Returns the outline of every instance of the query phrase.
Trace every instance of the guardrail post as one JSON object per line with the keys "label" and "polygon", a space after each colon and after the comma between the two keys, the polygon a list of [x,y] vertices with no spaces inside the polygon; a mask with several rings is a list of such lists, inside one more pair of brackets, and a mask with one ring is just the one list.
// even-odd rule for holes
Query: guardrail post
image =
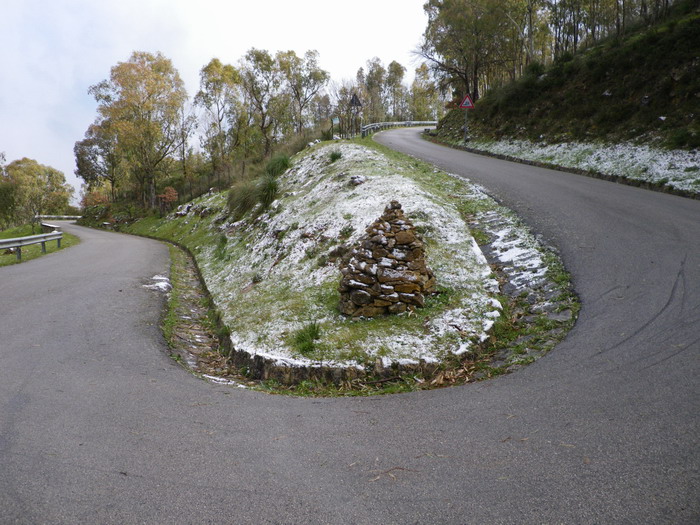
{"label": "guardrail post", "polygon": [[46,242],[41,242],[42,253],[46,253]]}
{"label": "guardrail post", "polygon": [[21,261],[21,247],[17,247],[16,250],[16,257],[17,261]]}

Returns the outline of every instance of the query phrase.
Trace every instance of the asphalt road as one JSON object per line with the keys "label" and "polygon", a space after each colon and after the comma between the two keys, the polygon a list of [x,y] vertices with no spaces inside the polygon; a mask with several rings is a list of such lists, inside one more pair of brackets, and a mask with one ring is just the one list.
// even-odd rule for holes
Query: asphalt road
{"label": "asphalt road", "polygon": [[516,373],[485,382],[441,390],[362,399],[301,399],[270,395],[206,383],[170,361],[157,327],[163,297],[142,287],[152,276],[168,272],[167,248],[154,241],[66,226],[84,240],[76,247],[23,264],[0,269],[0,523],[117,523],[285,523],[419,524],[448,523],[696,523],[700,521],[698,354],[700,349],[700,202],[595,180],[476,156],[421,142],[413,130],[379,134],[378,139],[482,183],[560,251],[583,302],[579,320],[567,338],[544,358]]}

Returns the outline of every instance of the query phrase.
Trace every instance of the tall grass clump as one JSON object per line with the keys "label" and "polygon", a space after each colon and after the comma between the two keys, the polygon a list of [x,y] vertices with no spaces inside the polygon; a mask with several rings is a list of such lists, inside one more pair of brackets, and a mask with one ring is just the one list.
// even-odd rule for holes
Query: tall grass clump
{"label": "tall grass clump", "polygon": [[306,357],[310,357],[316,348],[316,341],[321,337],[321,329],[319,323],[314,321],[306,325],[294,333],[291,340],[292,347],[300,354]]}
{"label": "tall grass clump", "polygon": [[259,201],[259,194],[258,185],[254,179],[244,179],[234,182],[229,191],[227,204],[230,214],[234,220],[238,220],[242,219],[244,215],[253,209]]}
{"label": "tall grass clump", "polygon": [[268,174],[266,174],[258,179],[256,188],[258,201],[264,208],[268,208],[276,199],[279,192],[279,184],[275,176]]}
{"label": "tall grass clump", "polygon": [[291,165],[290,159],[288,155],[284,154],[277,154],[268,161],[265,168],[265,173],[271,176],[275,177],[280,175],[286,171]]}

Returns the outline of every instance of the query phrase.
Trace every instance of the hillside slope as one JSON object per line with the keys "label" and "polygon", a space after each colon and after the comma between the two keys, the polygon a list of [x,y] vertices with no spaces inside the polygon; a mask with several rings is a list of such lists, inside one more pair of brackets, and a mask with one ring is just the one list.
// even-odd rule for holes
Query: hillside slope
{"label": "hillside slope", "polygon": [[[671,148],[692,149],[700,146],[700,11],[696,1],[678,3],[672,16],[653,27],[632,33],[622,39],[610,39],[575,56],[566,55],[546,70],[535,63],[520,80],[487,93],[470,113],[470,134],[480,139],[527,139],[533,141],[559,142],[578,141],[632,142],[639,144],[653,144]],[[453,110],[440,124],[438,132],[442,138],[460,139],[464,116],[462,110]]]}

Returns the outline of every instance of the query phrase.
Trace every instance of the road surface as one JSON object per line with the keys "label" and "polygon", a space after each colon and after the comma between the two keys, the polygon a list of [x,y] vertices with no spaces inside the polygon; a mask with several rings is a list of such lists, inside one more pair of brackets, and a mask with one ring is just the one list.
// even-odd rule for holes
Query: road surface
{"label": "road surface", "polygon": [[700,202],[595,180],[481,157],[421,142],[412,130],[381,133],[379,139],[483,183],[561,251],[583,302],[578,323],[559,346],[535,363],[511,375],[460,387],[401,395],[356,399],[306,399],[271,395],[205,383],[171,361],[157,327],[163,297],[143,287],[154,275],[168,272],[167,248],[155,241],[65,226],[83,239],[79,246],[0,271],[0,524],[263,523],[405,524],[410,523],[697,523],[700,519],[698,429],[698,359],[700,327]]}

